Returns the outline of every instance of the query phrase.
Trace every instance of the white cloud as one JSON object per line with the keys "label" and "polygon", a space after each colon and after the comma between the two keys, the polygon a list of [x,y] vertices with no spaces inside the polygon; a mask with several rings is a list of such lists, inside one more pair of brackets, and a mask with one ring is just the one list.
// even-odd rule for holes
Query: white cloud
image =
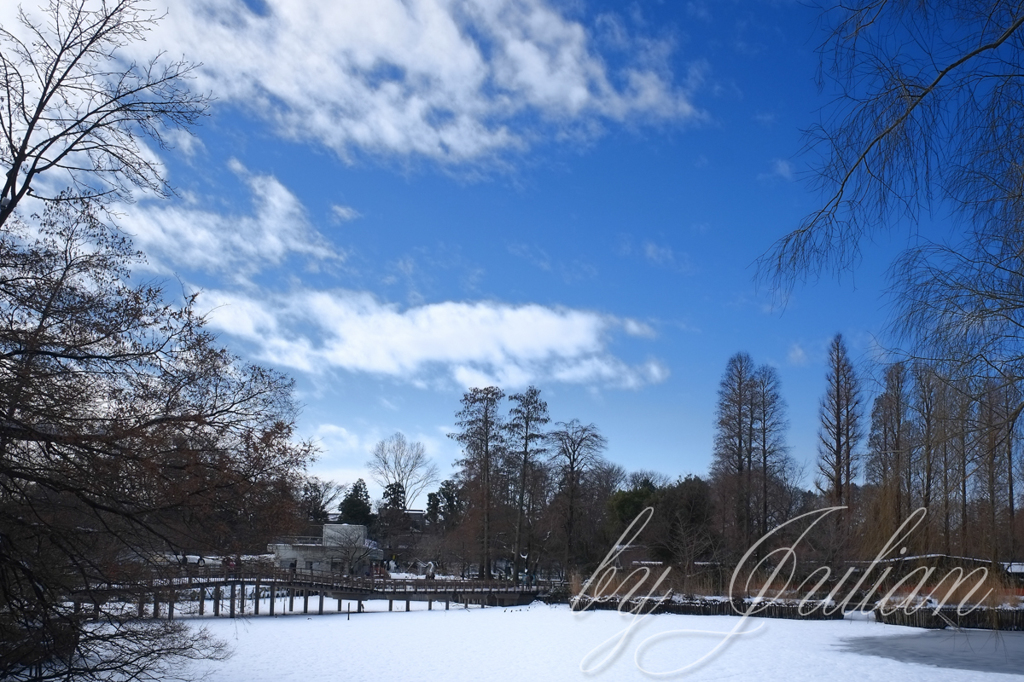
{"label": "white cloud", "polygon": [[360,213],[352,207],[335,204],[331,206],[331,212],[334,219],[338,222],[348,222],[361,217]]}
{"label": "white cloud", "polygon": [[651,50],[644,51],[644,59],[610,66],[595,50],[593,38],[582,24],[566,17],[551,0],[334,0],[265,0],[266,11],[256,15],[240,0],[182,0],[144,43],[131,46],[140,58],[146,50],[163,48],[201,63],[196,89],[212,91],[221,102],[239,103],[273,123],[283,136],[325,144],[346,159],[357,153],[412,155],[459,163],[529,146],[538,125],[558,129],[593,130],[596,121],[687,120],[702,116],[689,97],[698,83],[688,77],[682,85],[672,84],[664,58],[651,65]]}
{"label": "white cloud", "polygon": [[688,274],[693,270],[688,253],[682,252],[677,253],[671,246],[661,245],[648,240],[642,244],[642,251],[643,255],[647,260],[656,265],[669,268],[681,273]]}
{"label": "white cloud", "polygon": [[126,208],[130,215],[121,223],[157,269],[168,269],[173,264],[203,271],[246,276],[268,266],[281,264],[290,254],[298,254],[314,260],[339,260],[343,257],[311,226],[301,202],[273,176],[252,174],[233,158],[227,166],[247,184],[252,197],[251,213],[245,215],[216,213],[184,204],[171,204],[160,201],[144,201]]}
{"label": "white cloud", "polygon": [[638,367],[631,367],[615,357],[604,356],[602,357],[586,357],[573,362],[564,363],[554,369],[552,375],[554,379],[567,383],[595,384],[608,383],[625,388],[636,389],[646,384],[659,383],[668,378],[670,372],[663,364],[652,360]]}
{"label": "white cloud", "polygon": [[654,338],[656,334],[653,328],[648,325],[633,319],[625,319],[623,322],[623,327],[627,334],[638,337],[650,338]]}
{"label": "white cloud", "polygon": [[[360,433],[337,424],[321,423],[311,435],[322,450],[321,458],[311,467],[311,473],[325,479],[351,485],[360,477],[366,483],[372,499],[379,499],[383,492],[380,486],[375,482],[366,465],[370,459],[373,446],[399,429],[379,425],[368,427]],[[405,433],[410,441],[423,443],[428,459],[438,465],[443,473],[448,468],[445,462],[454,447],[442,432],[441,437],[416,431]],[[420,504],[424,504],[427,490],[419,500]]]}
{"label": "white cloud", "polygon": [[643,244],[644,255],[653,263],[661,265],[672,263],[675,259],[674,253],[672,248],[667,246],[661,246],[649,241]]}
{"label": "white cloud", "polygon": [[774,159],[771,164],[771,168],[769,172],[760,174],[758,177],[759,180],[779,179],[787,181],[792,181],[794,176],[794,171],[791,163],[782,159]]}
{"label": "white cloud", "polygon": [[706,21],[711,21],[712,17],[710,11],[704,2],[688,2],[686,6],[688,14],[696,18]]}
{"label": "white cloud", "polygon": [[205,146],[197,134],[191,131],[174,128],[169,130],[164,134],[164,138],[168,146],[175,149],[188,160],[194,160],[197,154],[205,150]]}
{"label": "white cloud", "polygon": [[324,450],[331,453],[334,458],[344,460],[350,464],[362,465],[368,460],[371,448],[380,439],[375,435],[361,436],[341,426],[330,424],[321,424],[317,428],[314,436]]}
{"label": "white cloud", "polygon": [[334,369],[383,375],[418,384],[439,372],[464,387],[495,383],[511,389],[546,380],[633,388],[665,380],[668,370],[654,360],[636,367],[616,358],[606,349],[607,337],[619,328],[632,335],[647,336],[654,332],[641,323],[587,311],[531,305],[511,305],[493,302],[445,302],[405,308],[383,303],[370,294],[341,290],[329,291],[301,290],[287,294],[249,295],[224,291],[204,293],[203,306],[212,308],[210,323],[215,330],[253,343],[257,355],[265,361],[312,374]]}
{"label": "white cloud", "polygon": [[808,360],[806,353],[799,343],[795,343],[791,345],[788,355],[788,361],[790,365],[801,366],[807,364]]}
{"label": "white cloud", "polygon": [[[380,439],[377,431],[372,429],[368,433],[360,434],[341,426],[333,424],[320,424],[311,436],[321,450],[320,456],[311,468],[309,472],[323,479],[350,485],[361,477],[371,488],[376,488],[365,465],[369,459],[372,446]],[[373,489],[372,494],[379,497],[380,489]]]}
{"label": "white cloud", "polygon": [[544,271],[551,271],[552,267],[551,260],[547,252],[540,248],[535,246],[523,243],[511,243],[506,246],[508,252],[512,255],[525,259],[533,265]]}

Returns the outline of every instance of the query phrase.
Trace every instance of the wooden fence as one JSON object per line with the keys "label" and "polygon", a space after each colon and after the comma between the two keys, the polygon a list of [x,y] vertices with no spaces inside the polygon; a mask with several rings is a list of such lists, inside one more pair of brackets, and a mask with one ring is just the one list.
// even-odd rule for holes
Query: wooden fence
{"label": "wooden fence", "polygon": [[933,608],[924,608],[907,614],[902,608],[886,614],[876,609],[874,613],[878,621],[889,624],[931,629],[956,628],[970,628],[1009,631],[1024,631],[1024,609],[978,607],[966,614],[960,616],[957,606],[943,606],[936,615]]}
{"label": "wooden fence", "polygon": [[[657,598],[649,602],[639,599],[632,600],[620,606],[620,600],[608,598],[594,600],[586,597],[574,602],[574,609],[578,611],[586,609],[619,610],[626,612],[639,607],[641,613],[714,616],[732,616],[741,615],[751,608],[751,604],[742,600],[731,601],[724,599],[717,600],[703,599],[679,601],[667,600],[657,603]],[[814,608],[813,604],[801,608],[798,603],[784,602],[773,602],[758,606],[756,610],[749,615],[753,617],[807,620],[834,620],[844,618],[841,610],[826,614],[822,608]]]}

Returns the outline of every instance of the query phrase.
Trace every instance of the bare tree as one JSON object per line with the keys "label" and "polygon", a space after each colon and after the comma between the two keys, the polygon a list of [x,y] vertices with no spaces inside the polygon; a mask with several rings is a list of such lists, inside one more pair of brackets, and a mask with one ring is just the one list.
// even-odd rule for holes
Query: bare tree
{"label": "bare tree", "polygon": [[210,98],[190,92],[185,83],[195,66],[183,60],[171,61],[157,57],[144,64],[123,65],[118,49],[141,40],[159,19],[141,0],[114,0],[95,5],[85,0],[51,0],[43,9],[45,21],[35,22],[22,10],[18,15],[27,38],[20,39],[13,27],[0,27],[0,164],[7,167],[0,198],[0,225],[4,224],[27,195],[56,200],[49,188],[69,186],[73,189],[65,197],[90,197],[101,200],[130,200],[134,188],[166,194],[168,187],[157,162],[144,146],[149,139],[164,147],[167,127],[186,130],[204,114]]}
{"label": "bare tree", "polygon": [[737,353],[730,358],[719,386],[716,410],[716,428],[712,468],[719,481],[718,491],[731,503],[731,550],[741,552],[752,543],[751,507],[752,477],[756,423],[755,419],[757,392],[755,385],[755,367],[752,359],[748,353]]}
{"label": "bare tree", "polygon": [[[63,649],[60,659],[55,661],[48,647],[39,648],[36,639],[6,639],[15,633],[3,632],[0,648],[4,660],[18,659],[38,661],[24,669],[7,669],[4,679],[37,682],[75,680],[109,680],[146,682],[152,680],[177,680],[186,681],[191,679],[189,662],[196,660],[226,660],[230,654],[225,644],[215,638],[204,628],[197,632],[181,621],[143,620],[105,610],[93,626],[74,633],[74,638],[56,642],[57,648]],[[72,629],[65,631],[71,636]]]}
{"label": "bare tree", "polygon": [[954,200],[942,207],[979,224],[993,218],[1010,219],[1021,205],[1014,192],[1020,182],[1024,124],[1016,114],[1024,100],[1020,68],[1024,11],[1018,4],[1001,0],[909,4],[896,0],[862,0],[834,5],[821,16],[827,35],[821,47],[821,85],[834,84],[840,93],[827,110],[822,123],[809,131],[810,145],[823,160],[815,179],[827,198],[823,206],[806,217],[800,226],[779,240],[762,262],[768,273],[784,280],[824,271],[846,269],[857,262],[862,238],[876,230],[889,230],[900,217],[908,216],[912,227],[921,209],[931,206],[933,198]]}
{"label": "bare tree", "polygon": [[[1020,331],[1024,325],[1024,255],[1018,247],[1024,238],[1024,116],[1024,7],[1005,0],[957,0],[941,3],[908,3],[897,0],[859,0],[835,5],[822,16],[828,36],[821,46],[822,85],[833,84],[838,95],[826,109],[821,123],[809,132],[810,145],[822,160],[813,177],[826,200],[761,259],[762,273],[786,288],[801,277],[850,268],[858,262],[864,237],[904,227],[915,236],[892,268],[893,330],[912,356],[933,361],[941,375],[966,377],[978,388],[994,373],[1009,383],[1024,378],[1024,349]],[[955,227],[949,239],[935,238],[920,230],[922,215]],[[1018,402],[1009,415],[1014,419],[1024,408],[1024,402]]]}
{"label": "bare tree", "polygon": [[[629,490],[637,491],[638,490],[655,491],[661,488],[665,488],[671,484],[671,478],[667,475],[657,471],[646,469],[641,469],[629,473],[626,477],[626,485]],[[635,519],[636,514],[633,514],[629,520]]]}
{"label": "bare tree", "polygon": [[[577,525],[581,494],[585,476],[603,462],[601,455],[607,445],[607,441],[594,424],[583,425],[577,418],[567,422],[557,422],[558,428],[551,432],[550,438],[555,450],[551,457],[551,461],[559,476],[559,483],[564,499],[563,525],[565,536],[565,566],[567,570],[575,564],[575,544],[577,537]],[[624,477],[624,473],[619,471],[619,478]],[[614,485],[608,494],[614,491]]]}
{"label": "bare tree", "polygon": [[821,425],[819,431],[818,490],[827,496],[830,505],[851,505],[852,481],[856,473],[856,448],[862,437],[860,383],[841,335],[837,334],[830,343],[826,391],[819,408]]}
{"label": "bare tree", "polygon": [[976,453],[974,446],[977,403],[974,397],[977,391],[970,378],[958,378],[946,384],[950,387],[950,399],[949,418],[947,428],[952,446],[955,471],[954,485],[956,489],[957,515],[959,519],[958,545],[961,553],[967,553],[970,522],[969,501],[969,493],[972,487],[975,470]]}
{"label": "bare tree", "polygon": [[[155,575],[146,558],[156,551],[215,544],[259,530],[248,515],[259,504],[274,518],[295,518],[295,509],[276,515],[275,500],[294,501],[295,481],[313,454],[310,445],[291,441],[296,409],[291,397],[291,381],[272,371],[244,365],[217,346],[189,305],[180,308],[164,304],[159,288],[127,284],[136,255],[123,237],[97,220],[86,203],[69,199],[52,203],[31,229],[15,217],[0,232],[0,643],[0,678],[9,679],[154,679],[178,658],[218,653],[206,637],[188,628],[166,628],[130,623],[105,591],[112,585],[138,594]],[[98,604],[99,621],[83,621],[71,606],[76,601]]]}
{"label": "bare tree", "polygon": [[505,445],[504,422],[499,411],[499,406],[504,394],[500,388],[499,387],[473,388],[464,394],[461,400],[463,407],[457,414],[460,431],[448,435],[463,446],[464,457],[456,463],[462,468],[460,475],[463,485],[469,494],[469,514],[479,517],[481,557],[479,572],[480,577],[490,577],[492,569],[492,517],[494,492],[493,479],[497,463],[504,454]]}
{"label": "bare tree", "polygon": [[524,524],[529,522],[529,516],[526,509],[528,483],[531,479],[532,470],[537,466],[537,458],[548,452],[545,446],[548,437],[543,428],[549,422],[547,403],[539,398],[540,392],[536,387],[530,386],[525,392],[508,396],[513,403],[506,427],[508,435],[508,455],[518,467],[519,474],[516,486],[516,516],[513,545],[513,579],[518,585],[520,568],[523,558],[521,554],[523,544]]}
{"label": "bare tree", "polygon": [[437,466],[427,458],[423,444],[417,441],[409,443],[403,433],[397,432],[391,436],[378,442],[373,448],[371,458],[367,465],[372,477],[383,489],[392,484],[400,484],[404,492],[403,509],[408,509],[408,505],[415,502],[424,490],[439,480]]}
{"label": "bare tree", "polygon": [[334,481],[321,479],[315,476],[308,476],[302,484],[302,506],[305,519],[313,523],[327,523],[329,513],[337,508],[339,500],[344,496],[347,491],[348,486]]}
{"label": "bare tree", "polygon": [[786,405],[781,393],[781,382],[777,370],[769,365],[762,365],[756,370],[753,378],[754,384],[754,410],[755,431],[753,446],[757,460],[756,464],[760,481],[760,502],[758,530],[761,537],[765,536],[769,529],[770,488],[774,479],[784,477],[790,468],[785,433],[788,426],[786,415]]}
{"label": "bare tree", "polygon": [[873,405],[866,472],[866,480],[876,486],[876,506],[872,525],[883,535],[893,532],[912,509],[913,501],[912,470],[911,461],[913,433],[910,410],[910,377],[905,363],[897,362],[885,368],[884,391],[876,397]]}
{"label": "bare tree", "polygon": [[924,527],[921,532],[923,551],[932,551],[932,528],[939,517],[935,512],[939,476],[938,461],[942,446],[941,440],[940,415],[942,411],[942,380],[931,365],[918,361],[912,368],[913,385],[910,408],[915,426],[915,441],[913,445],[917,450],[917,455],[911,459],[918,465],[914,474],[919,492],[920,505],[929,510],[929,515],[924,521]]}

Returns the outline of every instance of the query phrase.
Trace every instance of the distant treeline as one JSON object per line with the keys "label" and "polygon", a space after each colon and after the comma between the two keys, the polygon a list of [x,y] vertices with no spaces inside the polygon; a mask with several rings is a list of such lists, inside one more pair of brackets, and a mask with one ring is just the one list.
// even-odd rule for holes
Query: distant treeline
{"label": "distant treeline", "polygon": [[[454,439],[463,447],[455,475],[428,494],[423,514],[406,514],[406,485],[416,480],[419,491],[438,481],[417,443],[407,444],[400,433],[377,445],[371,467],[386,496],[373,508],[362,480],[350,488],[342,503],[342,521],[366,523],[391,558],[434,562],[441,570],[465,574],[519,577],[584,575],[600,563],[628,524],[648,505],[656,513],[634,547],[616,558],[627,571],[636,560],[658,561],[678,568],[672,580],[719,585],[741,556],[765,533],[800,514],[831,506],[847,507],[818,524],[804,540],[801,558],[810,565],[872,558],[915,508],[927,507],[924,523],[903,543],[910,554],[937,553],[1008,562],[1018,559],[1023,534],[1018,513],[1021,467],[1017,420],[1021,398],[1018,386],[988,378],[948,376],[925,362],[899,362],[870,369],[882,379],[874,397],[864,387],[868,373],[853,366],[841,335],[832,340],[823,387],[813,489],[806,489],[786,441],[788,422],[778,372],[769,365],[756,366],[748,354],[740,352],[729,359],[718,390],[712,466],[705,476],[670,477],[654,471],[628,471],[604,458],[607,443],[596,425],[575,419],[553,423],[536,387],[507,397],[499,387],[474,388],[463,395]],[[396,443],[399,451],[420,453],[411,469],[388,465]],[[794,527],[757,550],[757,559],[799,533]]]}

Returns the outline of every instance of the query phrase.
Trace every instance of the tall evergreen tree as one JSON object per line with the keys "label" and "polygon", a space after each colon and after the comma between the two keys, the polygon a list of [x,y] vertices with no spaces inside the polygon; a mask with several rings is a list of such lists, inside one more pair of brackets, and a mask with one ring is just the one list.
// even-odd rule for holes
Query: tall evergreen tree
{"label": "tall evergreen tree", "polygon": [[341,502],[339,509],[341,513],[340,522],[350,524],[370,526],[373,518],[369,493],[365,482],[361,477],[352,486]]}

